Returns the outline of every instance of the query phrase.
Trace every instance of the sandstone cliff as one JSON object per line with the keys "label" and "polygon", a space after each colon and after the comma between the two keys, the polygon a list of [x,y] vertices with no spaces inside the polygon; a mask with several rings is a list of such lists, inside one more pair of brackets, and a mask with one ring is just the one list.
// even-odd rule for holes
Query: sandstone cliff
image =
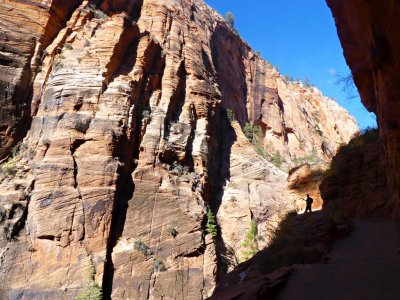
{"label": "sandstone cliff", "polygon": [[[200,0],[161,0],[103,1],[97,4],[86,1],[48,1],[3,1],[0,5],[2,23],[1,100],[8,109],[2,110],[0,155],[5,158],[17,142],[11,158],[1,164],[0,192],[0,280],[8,284],[1,288],[3,294],[19,299],[43,298],[50,299],[72,298],[88,289],[102,287],[106,298],[121,299],[203,299],[210,295],[221,275],[241,258],[243,241],[253,219],[258,223],[260,236],[266,236],[268,223],[293,208],[291,195],[286,189],[286,174],[256,152],[243,134],[241,127],[247,122],[261,125],[265,150],[270,153],[277,151],[287,158],[287,167],[312,155],[326,162],[341,144],[347,142],[357,129],[354,119],[333,101],[326,98],[316,88],[306,88],[298,83],[289,83],[269,64],[256,55],[222,18]],[[206,228],[212,211],[220,224],[216,234]],[[229,120],[227,110],[234,113],[233,121]]]}
{"label": "sandstone cliff", "polygon": [[399,20],[400,10],[400,5],[398,1],[388,0],[378,2],[374,1],[370,2],[354,0],[348,1],[337,1],[327,0],[335,19],[338,32],[344,51],[344,55],[351,70],[354,81],[360,93],[362,101],[368,110],[376,113],[379,130],[388,159],[387,178],[390,191],[390,196],[385,205],[393,217],[399,217],[400,208],[399,189],[400,183],[400,157],[398,153],[399,135],[399,104],[398,100],[400,91],[399,80],[399,72],[400,58],[399,54],[400,44]]}

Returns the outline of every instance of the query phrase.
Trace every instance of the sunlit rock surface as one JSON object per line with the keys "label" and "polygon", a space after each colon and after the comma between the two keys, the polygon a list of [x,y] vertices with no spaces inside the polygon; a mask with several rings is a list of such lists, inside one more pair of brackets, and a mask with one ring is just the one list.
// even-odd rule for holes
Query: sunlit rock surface
{"label": "sunlit rock surface", "polygon": [[[328,162],[341,143],[346,143],[357,129],[354,119],[335,102],[323,96],[317,89],[286,81],[270,64],[262,60],[225,22],[219,15],[201,1],[148,0],[140,1],[103,1],[96,6],[88,1],[4,1],[0,6],[2,51],[0,100],[7,108],[0,113],[0,157],[8,156],[13,145],[19,143],[13,151],[14,157],[1,164],[0,195],[0,282],[7,283],[0,288],[2,294],[21,299],[54,299],[73,298],[95,283],[102,288],[105,296],[115,299],[204,299],[211,294],[219,279],[229,268],[223,258],[229,254],[241,259],[243,241],[253,219],[258,223],[260,235],[268,235],[268,226],[293,207],[292,199],[286,188],[286,170],[299,160],[312,156],[323,162]],[[278,152],[285,158],[280,170],[258,154],[240,129],[247,122],[261,125],[263,138],[261,146],[269,155]],[[206,209],[213,211],[219,225],[216,239],[206,228]],[[269,241],[266,236],[260,247]]]}

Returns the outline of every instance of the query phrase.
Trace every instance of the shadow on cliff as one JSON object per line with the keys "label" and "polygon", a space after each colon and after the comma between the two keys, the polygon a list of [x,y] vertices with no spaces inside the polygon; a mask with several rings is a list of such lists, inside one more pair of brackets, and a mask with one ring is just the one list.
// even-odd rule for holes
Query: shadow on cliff
{"label": "shadow on cliff", "polygon": [[332,242],[340,236],[340,234],[335,223],[326,211],[318,211],[310,213],[297,215],[295,212],[289,213],[284,217],[270,237],[271,241],[270,245],[266,248],[260,251],[249,260],[241,264],[219,281],[218,285],[213,295],[210,299],[214,300],[219,299],[273,299],[279,291],[285,284],[291,272],[293,264],[305,264],[314,262],[324,256],[328,251]]}
{"label": "shadow on cliff", "polygon": [[[143,121],[150,112],[149,107],[149,101],[153,92],[161,88],[161,80],[165,65],[165,60],[162,55],[160,45],[152,41],[147,48],[145,53],[149,59],[143,67],[143,71],[144,75],[142,80],[132,83],[131,94],[129,98],[129,106],[134,108],[132,113],[134,117],[129,125],[132,130],[125,129],[124,133],[120,139],[116,140],[118,146],[114,148],[113,157],[118,157],[122,163],[119,172],[119,177],[116,188],[116,192],[112,214],[112,219],[107,247],[106,260],[104,270],[103,285],[103,299],[111,299],[112,288],[114,275],[114,265],[112,259],[112,252],[118,240],[123,234],[129,203],[134,196],[135,188],[132,175],[136,168],[139,157],[141,140],[142,140]],[[130,39],[120,48],[122,54],[124,52],[123,59],[118,59],[118,64],[113,69],[111,81],[121,75],[125,75],[131,72],[136,64],[139,39],[139,33],[136,23],[131,29]]]}
{"label": "shadow on cliff", "polygon": [[292,188],[303,191],[305,186],[317,179],[321,183],[319,187],[324,204],[322,210],[306,214],[288,213],[271,233],[269,246],[260,251],[249,260],[242,263],[221,279],[211,299],[270,299],[274,298],[287,281],[294,264],[307,264],[319,261],[323,262],[334,241],[348,235],[352,229],[352,217],[371,217],[386,216],[391,212],[385,205],[389,195],[387,189],[385,173],[387,165],[377,129],[367,129],[361,134],[355,136],[348,144],[341,147],[333,159],[329,169],[325,172],[310,170],[292,182]]}
{"label": "shadow on cliff", "polygon": [[[248,121],[247,108],[247,93],[246,70],[242,57],[244,53],[243,45],[239,42],[240,38],[231,31],[233,30],[223,23],[218,23],[211,37],[211,60],[206,53],[202,50],[202,56],[204,64],[209,70],[215,69],[216,78],[222,97],[221,102],[223,107],[219,108],[218,114],[213,123],[213,133],[217,138],[211,142],[210,152],[211,156],[209,165],[210,175],[208,196],[206,198],[212,211],[217,215],[222,202],[225,183],[230,180],[230,164],[231,148],[236,139],[236,134],[230,123],[227,111],[229,109],[234,115],[236,120],[243,124]],[[216,241],[218,264],[218,271],[217,278],[220,278],[226,274],[228,269],[228,264],[224,258],[229,255],[229,251],[226,247],[219,230],[218,237]]]}
{"label": "shadow on cliff", "polygon": [[388,162],[383,150],[383,146],[379,138],[378,130],[374,128],[368,128],[361,134],[354,137],[348,144],[341,147],[333,159],[329,169],[325,172],[323,181],[320,186],[320,192],[324,202],[324,209],[350,217],[388,217],[391,213],[391,209],[387,205],[390,196],[387,187],[386,171],[388,167]]}
{"label": "shadow on cliff", "polygon": [[[231,28],[226,27],[226,24],[218,24],[211,37],[212,62],[218,75],[217,80],[222,96],[222,104],[224,107],[232,109],[234,111],[236,120],[242,125],[248,121],[247,108],[247,96],[248,90],[246,76],[246,68],[243,62],[243,58],[245,49],[241,43],[240,37],[234,34]],[[211,65],[211,62],[206,61],[205,66]],[[208,56],[203,54],[203,59]]]}
{"label": "shadow on cliff", "polygon": [[[208,163],[209,177],[205,187],[205,193],[204,197],[206,204],[210,208],[214,215],[217,215],[222,202],[224,191],[224,187],[230,179],[230,165],[231,149],[237,137],[235,131],[231,125],[227,112],[223,107],[218,107],[213,119],[210,125],[212,134],[209,143],[210,158]],[[228,267],[225,260],[223,259],[228,251],[220,233],[220,228],[218,228],[218,235],[216,239],[216,243],[218,263],[218,272],[217,277],[220,277],[226,274]]]}

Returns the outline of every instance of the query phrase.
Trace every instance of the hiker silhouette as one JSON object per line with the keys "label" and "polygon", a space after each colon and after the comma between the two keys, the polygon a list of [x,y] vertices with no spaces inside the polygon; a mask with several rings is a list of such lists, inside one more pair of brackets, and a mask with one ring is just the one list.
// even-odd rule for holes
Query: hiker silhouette
{"label": "hiker silhouette", "polygon": [[313,198],[310,197],[308,193],[307,195],[307,198],[303,201],[306,201],[306,208],[304,213],[311,212],[312,212],[312,208]]}

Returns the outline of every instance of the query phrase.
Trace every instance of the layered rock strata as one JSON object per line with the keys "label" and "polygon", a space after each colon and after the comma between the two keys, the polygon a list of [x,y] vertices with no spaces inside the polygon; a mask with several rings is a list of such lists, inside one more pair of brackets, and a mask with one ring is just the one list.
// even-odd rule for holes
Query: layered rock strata
{"label": "layered rock strata", "polygon": [[[147,0],[88,2],[90,1],[50,1],[6,1],[0,6],[3,20],[12,20],[10,13],[18,16],[18,32],[6,22],[2,23],[5,41],[13,41],[1,66],[4,86],[15,86],[24,93],[4,96],[11,105],[2,118],[1,156],[8,155],[13,144],[19,142],[8,161],[1,164],[0,241],[0,281],[8,283],[0,289],[4,296],[20,299],[71,299],[90,288],[102,287],[105,298],[122,299],[202,299],[208,297],[227,267],[224,258],[229,253],[240,256],[244,239],[252,219],[259,223],[260,234],[265,235],[268,221],[292,208],[285,190],[286,174],[258,155],[243,135],[240,126],[248,122],[259,124],[263,130],[265,149],[299,157],[314,154],[324,160],[332,155],[340,143],[347,141],[357,128],[353,119],[333,101],[324,97],[315,89],[304,88],[301,84],[287,83],[269,64],[265,62],[211,9],[201,1]],[[215,215],[219,226],[216,233],[207,228],[207,213]],[[235,122],[229,120],[227,110],[233,110]],[[27,40],[28,32],[37,38]]]}

